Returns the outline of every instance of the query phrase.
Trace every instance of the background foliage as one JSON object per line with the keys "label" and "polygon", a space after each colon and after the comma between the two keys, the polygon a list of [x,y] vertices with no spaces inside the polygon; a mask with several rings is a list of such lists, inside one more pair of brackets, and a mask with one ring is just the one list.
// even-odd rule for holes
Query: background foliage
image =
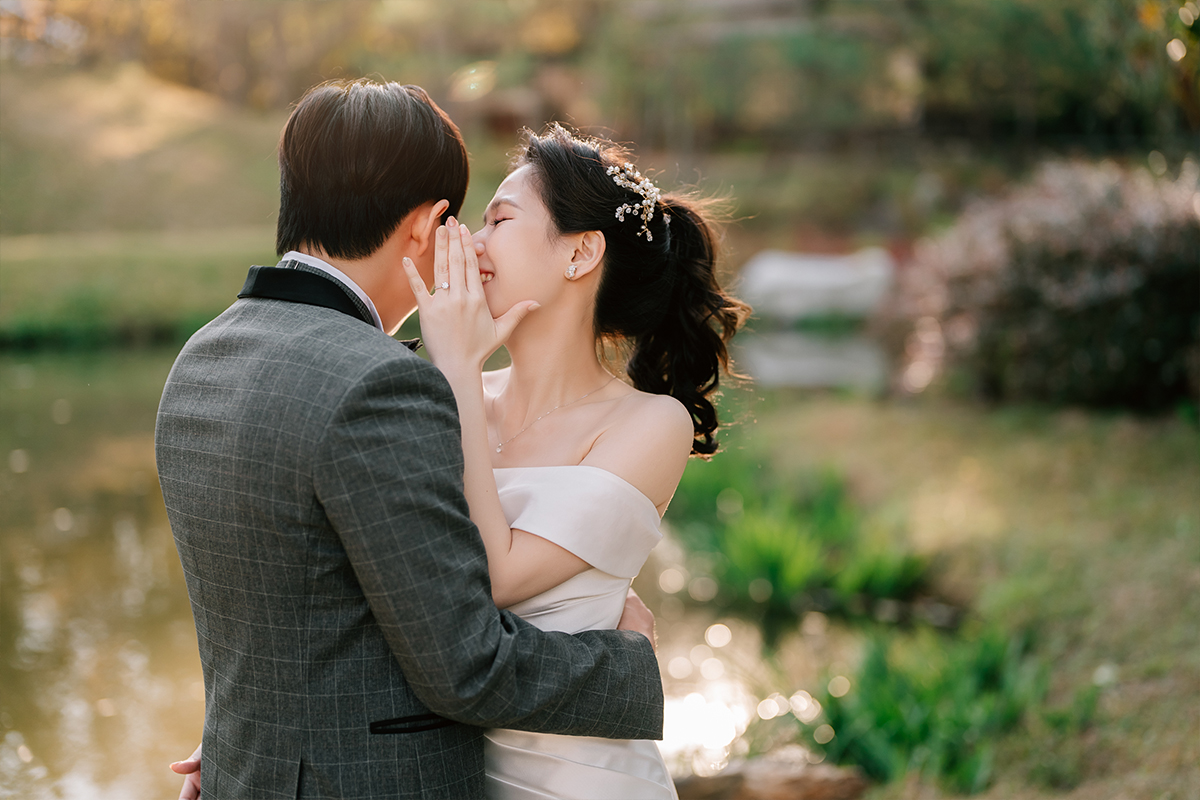
{"label": "background foliage", "polygon": [[[178,784],[160,765],[191,750],[203,708],[190,616],[153,477],[153,411],[171,353],[151,349],[56,353],[72,345],[174,343],[230,303],[250,263],[270,263],[276,197],[275,142],[290,103],[317,80],[368,75],[423,84],[464,128],[474,161],[466,217],[474,220],[501,174],[518,129],[558,117],[631,141],[667,187],[692,181],[735,202],[728,269],[763,248],[836,253],[882,244],[896,257],[904,284],[901,386],[928,386],[937,373],[1008,402],[984,406],[941,395],[880,401],[849,392],[748,388],[725,454],[690,469],[669,513],[684,550],[668,573],[641,576],[647,599],[659,596],[668,691],[681,695],[742,682],[777,711],[803,689],[826,710],[807,727],[790,712],[751,724],[787,723],[780,736],[899,780],[872,788],[869,800],[895,800],[985,789],[989,797],[1041,800],[1047,787],[1092,798],[1189,797],[1200,780],[1195,698],[1199,697],[1197,427],[1179,419],[1055,408],[1044,401],[1159,408],[1176,403],[1195,286],[1192,155],[1200,151],[1196,78],[1200,55],[1195,0],[396,0],[205,2],[178,0],[8,0],[0,4],[0,440],[5,580],[0,581],[4,681],[24,689],[1,696],[0,781],[32,796],[167,796]],[[857,336],[858,322],[829,318],[805,321],[805,331]],[[735,637],[720,648],[705,633],[722,616]],[[675,680],[667,665],[683,661],[689,678]],[[885,743],[859,733],[886,728]]]}
{"label": "background foliage", "polygon": [[[1198,23],[1185,24],[1174,3],[1155,0],[915,0],[887,4],[865,0],[811,0],[787,4],[761,0],[724,0],[700,4],[678,0],[565,2],[561,0],[329,2],[192,3],[175,0],[54,0],[24,26],[23,36],[36,39],[45,18],[73,20],[87,28],[83,42],[61,33],[55,39],[60,56],[91,64],[136,59],[158,76],[259,108],[283,108],[319,79],[380,73],[428,87],[438,99],[463,104],[454,117],[509,133],[513,123],[565,117],[584,125],[604,124],[647,147],[688,149],[769,144],[785,148],[833,136],[933,132],[1032,140],[1080,136],[1101,144],[1200,131]],[[1163,50],[1172,38],[1181,38],[1188,52],[1176,63]]]}
{"label": "background foliage", "polygon": [[1200,164],[1189,158],[1175,177],[1155,177],[1146,168],[1126,169],[1112,163],[1048,163],[1031,182],[999,198],[974,203],[948,232],[920,246],[904,279],[906,295],[900,306],[920,327],[911,340],[907,375],[946,367],[961,384],[992,400],[1054,402],[1155,411],[1200,398],[1200,177]]}

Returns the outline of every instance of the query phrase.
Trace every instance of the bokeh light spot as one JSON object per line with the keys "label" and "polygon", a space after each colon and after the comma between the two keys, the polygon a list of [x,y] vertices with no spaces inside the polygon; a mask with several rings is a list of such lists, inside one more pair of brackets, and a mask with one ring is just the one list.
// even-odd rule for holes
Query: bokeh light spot
{"label": "bokeh light spot", "polygon": [[492,91],[496,83],[496,63],[492,61],[479,61],[465,66],[456,71],[450,79],[450,98],[455,101],[462,102],[467,102],[480,99]]}
{"label": "bokeh light spot", "polygon": [[703,575],[695,578],[691,581],[688,587],[689,594],[696,602],[707,602],[713,600],[716,596],[719,589],[718,585],[714,579],[708,576]]}
{"label": "bokeh light spot", "polygon": [[724,676],[725,672],[725,668],[724,664],[720,659],[714,658],[709,658],[704,661],[700,667],[701,676],[707,680],[716,680]]}
{"label": "bokeh light spot", "polygon": [[1155,150],[1150,152],[1147,158],[1148,165],[1152,173],[1160,178],[1166,174],[1168,166],[1166,158],[1161,152]]}
{"label": "bokeh light spot", "polygon": [[777,707],[773,699],[768,698],[761,701],[757,707],[757,713],[760,719],[769,720],[777,716]]}
{"label": "bokeh light spot", "polygon": [[686,576],[679,570],[674,568],[668,568],[663,570],[659,577],[659,586],[662,591],[669,594],[674,594],[683,590],[687,584]]}
{"label": "bokeh light spot", "polygon": [[767,578],[756,578],[749,583],[747,590],[751,600],[757,603],[764,603],[769,600],[774,590],[772,583]]}
{"label": "bokeh light spot", "polygon": [[724,647],[730,643],[732,639],[732,632],[727,626],[721,623],[717,623],[708,627],[705,633],[705,640],[711,647],[718,648]]}
{"label": "bokeh light spot", "polygon": [[70,401],[66,399],[59,399],[54,401],[51,408],[51,416],[53,421],[57,424],[63,425],[71,422],[72,412]]}
{"label": "bokeh light spot", "polygon": [[669,675],[673,678],[680,680],[688,678],[693,673],[693,665],[690,659],[685,657],[680,656],[671,659],[668,664],[667,669]]}

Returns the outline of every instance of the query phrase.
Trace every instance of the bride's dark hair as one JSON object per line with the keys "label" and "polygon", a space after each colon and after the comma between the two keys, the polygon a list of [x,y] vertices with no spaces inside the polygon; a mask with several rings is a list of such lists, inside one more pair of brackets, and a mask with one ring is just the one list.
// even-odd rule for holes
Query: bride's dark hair
{"label": "bride's dark hair", "polygon": [[723,291],[716,278],[717,236],[700,200],[673,193],[663,193],[644,232],[640,210],[626,213],[624,222],[617,219],[617,209],[623,205],[638,206],[644,195],[616,183],[607,170],[622,167],[633,160],[627,149],[608,140],[576,135],[555,122],[540,134],[528,133],[512,167],[531,165],[537,188],[559,234],[602,231],[606,245],[594,312],[596,338],[629,345],[625,370],[638,390],[676,397],[689,411],[695,428],[692,453],[705,458],[716,452],[717,412],[709,398],[717,389],[721,371],[730,372],[731,364],[727,343],[749,315],[750,307]]}

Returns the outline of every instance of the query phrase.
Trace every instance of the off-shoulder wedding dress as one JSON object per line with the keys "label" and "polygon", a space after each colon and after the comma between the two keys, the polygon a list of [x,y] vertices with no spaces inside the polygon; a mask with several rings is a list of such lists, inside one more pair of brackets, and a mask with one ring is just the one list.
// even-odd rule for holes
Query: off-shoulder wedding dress
{"label": "off-shoulder wedding dress", "polygon": [[[653,502],[635,487],[613,473],[597,467],[582,465],[495,469],[499,498],[511,527],[541,536],[580,557],[592,568],[543,593],[510,607],[512,611],[542,630],[569,632],[616,628],[623,611],[627,588],[661,537],[659,514]],[[488,797],[498,800],[676,800],[675,789],[655,741],[623,740],[555,735],[506,730],[490,730],[485,741]]]}

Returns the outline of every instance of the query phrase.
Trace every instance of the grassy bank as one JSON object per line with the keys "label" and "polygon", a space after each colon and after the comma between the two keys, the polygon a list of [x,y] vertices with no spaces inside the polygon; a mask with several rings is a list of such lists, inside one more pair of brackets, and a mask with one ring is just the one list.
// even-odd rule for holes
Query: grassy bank
{"label": "grassy bank", "polygon": [[51,345],[71,347],[173,341],[184,339],[235,300],[250,265],[275,263],[273,229],[257,227],[171,233],[134,233],[35,234],[0,238],[0,347],[14,349]]}
{"label": "grassy bank", "polygon": [[[752,406],[755,422],[730,436],[731,445],[762,456],[777,473],[799,473],[831,466],[849,478],[856,498],[903,525],[916,549],[936,561],[939,592],[975,609],[979,618],[1003,630],[1032,632],[1037,656],[1051,668],[1045,705],[1020,732],[999,742],[990,798],[1037,798],[1066,795],[1079,800],[1136,797],[1194,800],[1200,783],[1200,647],[1194,621],[1200,614],[1200,434],[1187,422],[1028,409],[995,410],[936,402],[880,404],[843,398],[818,398],[779,392]],[[1056,726],[1053,709],[1069,708],[1082,691],[1096,685],[1100,692],[1092,724],[1078,730]],[[943,796],[935,786],[909,781],[873,789],[872,800]]]}
{"label": "grassy bank", "polygon": [[[169,84],[130,64],[91,71],[10,69],[0,75],[5,113],[0,118],[0,348],[178,341],[230,303],[249,265],[273,259],[273,229],[278,197],[275,147],[285,114],[234,107],[202,92]],[[997,190],[1021,170],[1029,158],[980,153],[965,145],[915,141],[882,148],[804,152],[639,153],[639,163],[667,189],[699,183],[700,193],[728,198],[730,215],[740,223],[730,230],[728,267],[733,271],[763,247],[818,251],[842,251],[867,244],[889,243],[903,249],[912,238],[947,222],[970,195]],[[469,142],[473,178],[461,216],[474,227],[502,176],[518,135]]]}

